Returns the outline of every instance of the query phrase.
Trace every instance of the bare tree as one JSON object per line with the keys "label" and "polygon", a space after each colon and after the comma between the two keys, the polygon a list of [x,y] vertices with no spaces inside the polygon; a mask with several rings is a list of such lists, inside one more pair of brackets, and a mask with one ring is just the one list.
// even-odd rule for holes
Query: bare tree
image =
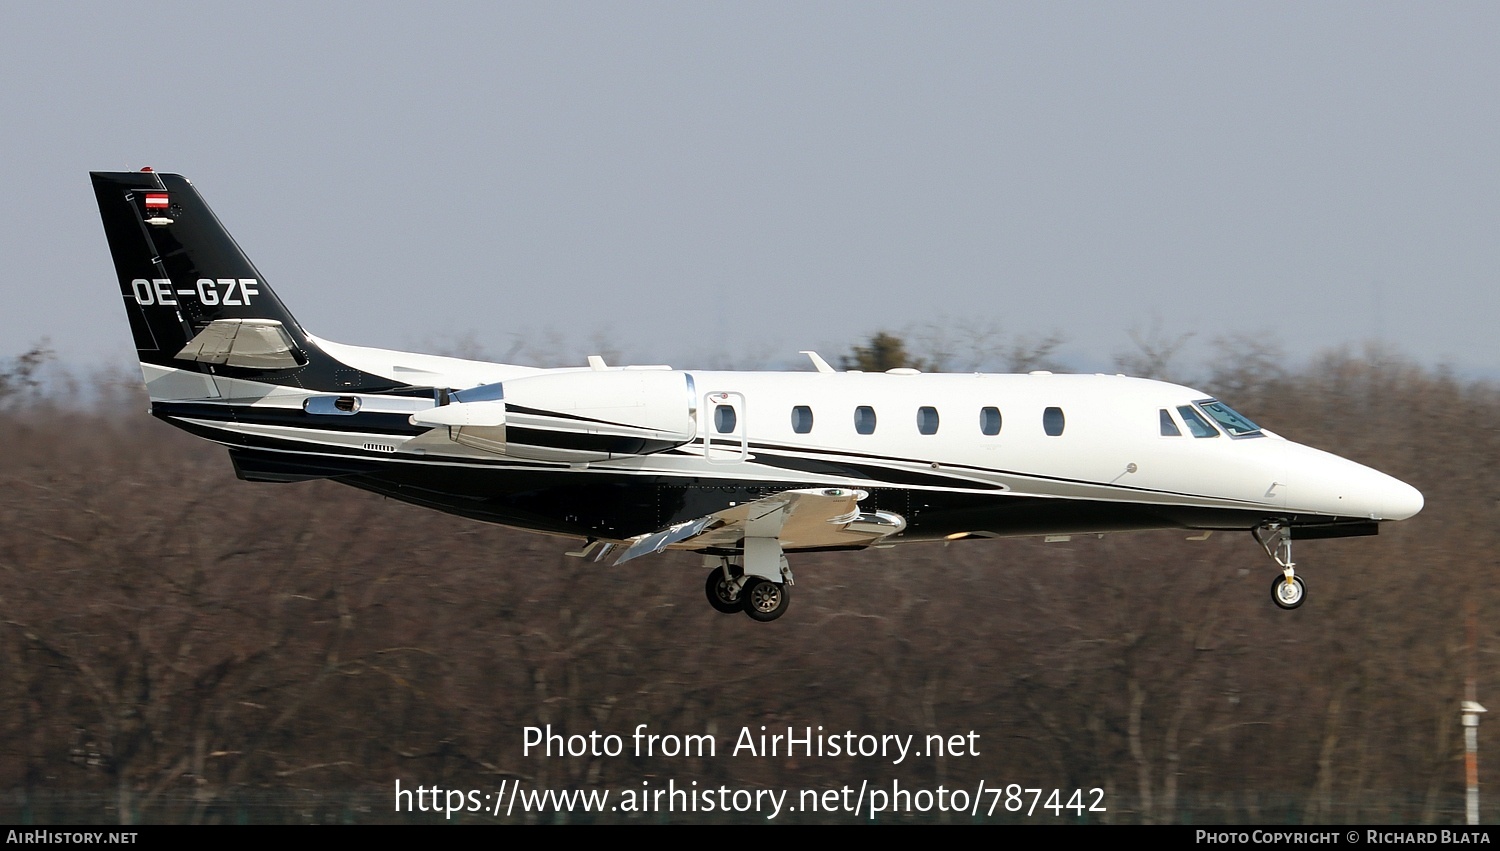
{"label": "bare tree", "polygon": [[40,385],[37,374],[52,359],[54,354],[44,339],[24,353],[13,359],[9,365],[0,371],[0,402],[9,397],[36,390]]}
{"label": "bare tree", "polygon": [[1156,317],[1148,330],[1143,331],[1138,327],[1131,328],[1128,335],[1136,348],[1116,354],[1114,361],[1119,372],[1137,377],[1171,381],[1184,381],[1183,376],[1178,375],[1173,362],[1194,335],[1191,331],[1175,335],[1167,333],[1162,327],[1160,319]]}
{"label": "bare tree", "polygon": [[996,323],[977,318],[951,319],[945,318],[917,326],[904,333],[916,358],[925,363],[928,370],[938,372],[968,372],[981,371],[1026,372],[1037,370],[1063,371],[1064,367],[1055,354],[1065,341],[1060,332],[1009,335]]}
{"label": "bare tree", "polygon": [[[391,812],[391,783],[492,790],[501,778],[551,787],[641,789],[643,782],[738,788],[838,788],[854,777],[911,788],[960,788],[1002,776],[1032,787],[1105,790],[1106,812],[1061,812],[1060,820],[1263,822],[1458,821],[1461,817],[1462,600],[1480,611],[1479,684],[1496,683],[1499,591],[1490,579],[1499,546],[1500,390],[1374,350],[1331,352],[1298,369],[1285,366],[1265,342],[1225,341],[1212,386],[1275,431],[1343,453],[1414,483],[1428,499],[1424,513],[1370,538],[1298,542],[1298,564],[1314,595],[1294,614],[1275,609],[1265,596],[1274,568],[1243,532],[1184,542],[1181,532],[1080,536],[1068,542],[967,540],[847,553],[795,554],[797,611],[768,628],[703,606],[701,560],[675,553],[611,568],[559,555],[566,543],[422,510],[328,482],[281,485],[237,483],[221,451],[152,421],[124,398],[91,408],[31,390],[42,403],[0,416],[0,790],[0,821],[427,819],[430,815]],[[889,734],[978,733],[979,755],[910,760],[727,757],[740,728]],[[557,733],[630,732],[643,721],[652,733],[712,735],[720,756],[526,756],[521,730],[550,723]],[[750,816],[716,813],[641,818],[744,821]],[[936,812],[890,814],[889,821],[939,821]],[[1480,728],[1486,753],[1500,741],[1500,727]],[[786,818],[814,821],[839,817],[800,812]]]}

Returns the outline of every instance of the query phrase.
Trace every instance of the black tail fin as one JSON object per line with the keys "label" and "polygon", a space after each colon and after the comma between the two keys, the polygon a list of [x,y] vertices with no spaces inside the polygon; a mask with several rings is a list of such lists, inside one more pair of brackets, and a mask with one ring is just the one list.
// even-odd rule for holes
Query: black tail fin
{"label": "black tail fin", "polygon": [[[135,342],[143,362],[187,370],[211,364],[213,359],[178,358],[187,345],[219,320],[262,320],[262,326],[273,330],[262,338],[284,337],[287,352],[263,354],[261,367],[297,368],[306,364],[311,346],[304,332],[189,182],[180,175],[149,172],[95,173],[91,176]],[[231,349],[219,363],[229,361]]]}
{"label": "black tail fin", "polygon": [[315,389],[391,386],[391,382],[348,368],[321,351],[296,321],[187,179],[180,175],[147,172],[91,173],[92,180],[139,357],[149,376],[170,371],[214,375]]}

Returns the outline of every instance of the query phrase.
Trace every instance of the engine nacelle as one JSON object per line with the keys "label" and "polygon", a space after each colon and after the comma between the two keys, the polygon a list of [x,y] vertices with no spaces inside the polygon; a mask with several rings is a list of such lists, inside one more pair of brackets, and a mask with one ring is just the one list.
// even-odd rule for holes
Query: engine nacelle
{"label": "engine nacelle", "polygon": [[457,392],[451,403],[411,417],[415,425],[448,426],[450,438],[466,446],[517,458],[547,461],[584,462],[652,454],[687,444],[697,435],[696,394],[691,374],[672,370],[620,370],[564,372],[532,376]]}

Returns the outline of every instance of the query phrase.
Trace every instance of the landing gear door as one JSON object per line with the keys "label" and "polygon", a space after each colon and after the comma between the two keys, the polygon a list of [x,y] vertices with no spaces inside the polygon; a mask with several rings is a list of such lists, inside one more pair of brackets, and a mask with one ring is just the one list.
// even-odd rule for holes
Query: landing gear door
{"label": "landing gear door", "polygon": [[709,392],[705,397],[703,421],[705,457],[708,462],[726,464],[743,462],[748,456],[745,402],[743,395],[737,392]]}

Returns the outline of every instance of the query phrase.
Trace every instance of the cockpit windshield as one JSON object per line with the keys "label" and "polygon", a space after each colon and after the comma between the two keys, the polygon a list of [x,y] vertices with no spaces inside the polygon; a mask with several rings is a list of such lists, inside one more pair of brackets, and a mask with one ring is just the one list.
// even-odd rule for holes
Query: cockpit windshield
{"label": "cockpit windshield", "polygon": [[1262,434],[1260,427],[1222,402],[1215,400],[1198,401],[1197,406],[1216,421],[1231,437],[1258,436]]}

